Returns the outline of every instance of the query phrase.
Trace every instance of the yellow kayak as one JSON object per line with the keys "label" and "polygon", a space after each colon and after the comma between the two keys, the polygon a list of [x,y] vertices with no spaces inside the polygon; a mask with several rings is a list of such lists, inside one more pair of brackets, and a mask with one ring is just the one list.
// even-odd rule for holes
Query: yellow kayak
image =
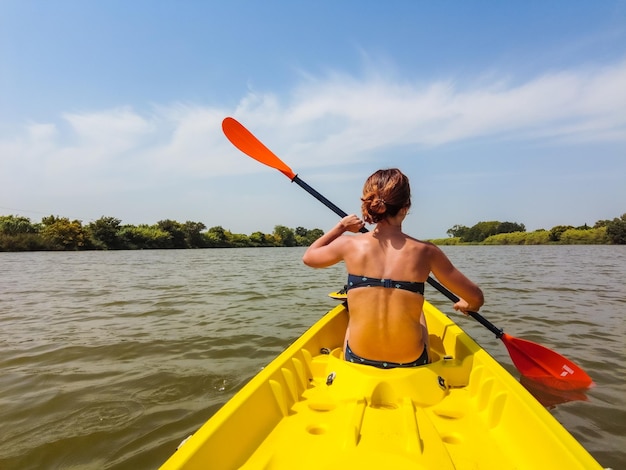
{"label": "yellow kayak", "polygon": [[598,463],[525,388],[449,318],[426,301],[424,308],[428,326],[431,364],[414,368],[383,370],[342,360],[342,349],[348,318],[345,303],[332,309],[246,385],[174,453],[160,469],[316,469],[438,469],[602,469]]}

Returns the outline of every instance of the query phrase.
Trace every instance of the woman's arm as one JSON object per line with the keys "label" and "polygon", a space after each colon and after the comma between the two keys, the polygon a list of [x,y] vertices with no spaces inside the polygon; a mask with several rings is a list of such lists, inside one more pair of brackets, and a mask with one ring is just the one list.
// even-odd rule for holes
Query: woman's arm
{"label": "woman's arm", "polygon": [[482,290],[474,283],[465,276],[462,272],[458,270],[441,250],[433,244],[433,251],[431,259],[431,271],[444,286],[459,296],[460,300],[453,307],[465,313],[469,311],[477,312],[484,303],[484,298]]}
{"label": "woman's arm", "polygon": [[304,254],[302,259],[305,265],[316,268],[321,268],[333,265],[343,260],[346,248],[349,241],[340,236],[347,231],[354,232],[358,232],[364,225],[363,221],[353,214],[345,217],[334,227],[310,245]]}

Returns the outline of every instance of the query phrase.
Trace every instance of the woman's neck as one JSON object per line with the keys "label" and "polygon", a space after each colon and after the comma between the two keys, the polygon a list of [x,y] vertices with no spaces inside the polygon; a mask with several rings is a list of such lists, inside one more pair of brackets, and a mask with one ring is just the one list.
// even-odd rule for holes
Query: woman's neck
{"label": "woman's neck", "polygon": [[402,220],[394,220],[394,218],[386,218],[379,222],[374,229],[374,233],[384,235],[390,235],[395,234],[402,233]]}

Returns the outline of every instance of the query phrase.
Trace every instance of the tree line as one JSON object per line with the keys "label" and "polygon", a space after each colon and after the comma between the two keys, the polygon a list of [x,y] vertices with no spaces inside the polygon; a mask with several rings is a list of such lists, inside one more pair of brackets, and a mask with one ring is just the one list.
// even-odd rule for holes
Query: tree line
{"label": "tree line", "polygon": [[233,233],[219,225],[207,229],[204,223],[189,221],[182,223],[172,220],[162,220],[152,225],[136,225],[122,224],[120,219],[103,216],[97,220],[84,225],[81,221],[52,215],[42,218],[41,222],[35,224],[27,217],[12,215],[0,216],[0,251],[47,251],[159,249],[218,248],[251,247],[281,247],[308,246],[323,234],[322,229],[291,228],[281,225],[275,226],[273,233],[269,234],[258,231],[249,235]]}
{"label": "tree line", "polygon": [[[283,247],[308,246],[325,233],[321,229],[291,228],[281,225],[276,225],[273,232],[269,234],[258,231],[249,235],[233,233],[220,226],[208,228],[201,222],[188,221],[183,223],[167,219],[152,225],[129,225],[114,217],[104,217],[84,225],[81,221],[52,215],[42,218],[41,222],[35,223],[23,216],[9,215],[0,217],[0,251],[114,250],[146,249],[228,248],[245,247]],[[581,226],[558,225],[549,230],[543,229],[527,232],[524,224],[512,222],[488,221],[479,222],[471,227],[456,225],[446,231],[450,238],[430,240],[436,244],[445,245],[467,244],[506,245],[573,244],[626,244],[626,213],[620,217],[609,220],[599,220],[592,226],[585,225]]]}
{"label": "tree line", "polygon": [[488,221],[479,222],[471,227],[456,225],[447,230],[448,239],[433,240],[438,244],[444,244],[448,245],[461,243],[478,244],[515,244],[519,245],[546,244],[626,244],[626,213],[620,217],[609,220],[599,220],[592,227],[586,224],[576,227],[569,225],[558,225],[549,230],[541,229],[527,233],[524,224],[512,222]]}

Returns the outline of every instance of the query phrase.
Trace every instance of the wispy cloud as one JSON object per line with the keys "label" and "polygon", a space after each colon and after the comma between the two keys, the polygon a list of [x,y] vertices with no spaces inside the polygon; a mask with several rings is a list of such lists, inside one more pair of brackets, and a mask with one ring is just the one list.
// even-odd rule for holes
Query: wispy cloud
{"label": "wispy cloud", "polygon": [[498,78],[472,86],[459,80],[444,80],[428,84],[418,84],[371,75],[362,78],[335,73],[316,79],[309,77],[288,95],[249,92],[234,110],[185,104],[161,105],[143,113],[127,107],[83,113],[64,113],[56,123],[34,123],[25,127],[18,137],[1,138],[0,146],[3,186],[19,179],[21,174],[35,175],[40,182],[51,177],[85,181],[123,181],[128,177],[150,184],[171,176],[204,177],[253,171],[258,167],[243,159],[234,164],[228,156],[236,152],[221,134],[221,119],[230,113],[238,118],[272,148],[301,159],[298,165],[331,165],[359,160],[365,153],[398,145],[439,146],[468,139],[525,139],[569,141],[626,140],[626,60],[609,66],[591,67],[547,73],[524,83],[510,84]]}
{"label": "wispy cloud", "polygon": [[[316,85],[304,85],[285,113],[284,126],[290,126],[292,116],[306,116],[309,121],[322,120],[326,117],[343,122],[342,137],[353,142],[358,148],[394,144],[440,145],[465,139],[506,135],[512,138],[558,138],[569,137],[588,140],[626,139],[626,85],[626,61],[614,65],[595,69],[589,68],[549,73],[522,84],[508,86],[500,80],[472,89],[451,80],[438,82],[422,87],[405,84],[365,80],[361,81],[336,78]],[[338,137],[336,132],[330,138]]]}
{"label": "wispy cloud", "polygon": [[490,81],[473,86],[457,80],[444,80],[428,84],[418,84],[372,76],[361,79],[333,73],[323,79],[309,79],[299,86],[288,99],[280,99],[275,95],[250,95],[243,99],[235,113],[244,123],[290,154],[301,156],[301,164],[329,165],[362,159],[364,153],[399,145],[440,146],[469,139],[528,140],[563,143],[617,141],[626,141],[626,60],[612,65],[551,72],[522,83],[510,84],[508,80],[495,77]]}

